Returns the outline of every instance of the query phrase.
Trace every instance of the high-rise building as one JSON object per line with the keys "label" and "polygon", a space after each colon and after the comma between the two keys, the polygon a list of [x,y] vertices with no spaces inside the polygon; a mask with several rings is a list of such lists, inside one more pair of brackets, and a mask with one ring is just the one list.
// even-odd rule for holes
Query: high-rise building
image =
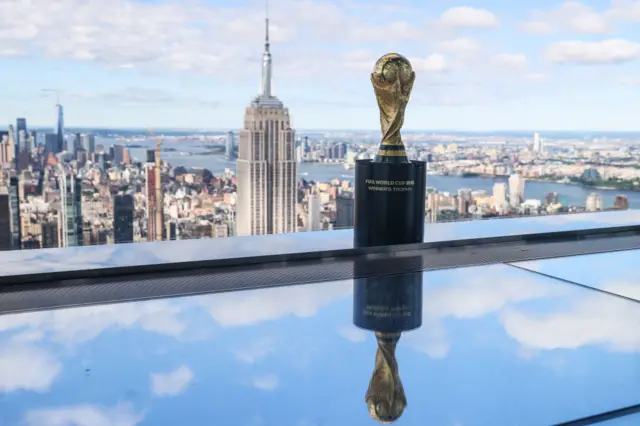
{"label": "high-rise building", "polygon": [[297,164],[295,156],[295,133],[291,126],[289,111],[272,92],[272,63],[269,40],[269,22],[267,18],[265,44],[262,63],[262,73],[260,93],[245,110],[244,125],[239,135],[239,154],[236,168],[237,174],[237,215],[236,230],[239,235],[270,234],[296,232],[295,210],[297,199]]}
{"label": "high-rise building", "polygon": [[124,152],[125,148],[123,145],[117,144],[113,146],[112,166],[116,167],[121,165],[124,161]]}
{"label": "high-rise building", "polygon": [[51,133],[47,133],[45,136],[45,149],[47,153],[57,154],[62,152],[62,147],[59,143],[59,139],[57,134]]}
{"label": "high-rise building", "polygon": [[90,156],[96,152],[95,135],[85,134],[81,136],[82,142],[82,146],[88,153],[88,157],[90,158],[92,157]]}
{"label": "high-rise building", "polygon": [[628,197],[624,195],[616,195],[614,206],[614,208],[618,209],[625,210],[629,209],[629,204]]}
{"label": "high-rise building", "polygon": [[496,211],[502,212],[506,209],[508,205],[507,200],[507,184],[500,182],[494,184],[493,191],[493,198]]}
{"label": "high-rise building", "polygon": [[22,245],[21,229],[20,206],[20,199],[19,194],[20,192],[19,177],[11,177],[9,185],[10,210],[12,241],[12,249],[15,250],[21,249]]}
{"label": "high-rise building", "polygon": [[594,212],[601,211],[602,209],[602,199],[599,193],[592,193],[587,197],[586,202],[586,211],[589,212]]}
{"label": "high-rise building", "polygon": [[525,178],[517,174],[512,174],[509,179],[509,193],[510,203],[511,207],[515,208],[520,206],[524,200],[525,186]]}
{"label": "high-rise building", "polygon": [[82,207],[82,182],[80,178],[75,177],[72,172],[68,174],[60,164],[60,183],[61,205],[62,247],[83,246],[83,230]]}
{"label": "high-rise building", "polygon": [[335,225],[334,229],[354,228],[354,222],[355,204],[352,192],[343,192],[336,197],[336,216]]}
{"label": "high-rise building", "polygon": [[13,141],[10,141],[9,137],[8,132],[0,132],[0,166],[13,167],[15,160],[15,147]]}
{"label": "high-rise building", "polygon": [[534,152],[539,154],[543,152],[543,143],[541,138],[540,137],[539,133],[535,132],[533,136],[533,152]]}
{"label": "high-rise building", "polygon": [[42,248],[58,248],[59,246],[58,224],[57,221],[50,221],[42,223]]}
{"label": "high-rise building", "polygon": [[56,131],[58,152],[62,152],[65,148],[64,125],[64,117],[63,106],[58,103],[56,104],[57,120],[57,126]]}
{"label": "high-rise building", "polygon": [[148,149],[146,152],[146,162],[149,163],[155,163],[155,150],[153,149]]}
{"label": "high-rise building", "polygon": [[147,203],[147,241],[162,241],[164,233],[164,205],[162,189],[160,163],[161,165],[160,152],[160,143],[158,142],[155,150],[147,150],[147,160],[153,160],[146,163],[145,168],[145,175],[146,179],[145,186],[145,192]]}
{"label": "high-rise building", "polygon": [[114,208],[113,215],[114,221],[113,225],[114,231],[114,241],[116,244],[121,243],[133,243],[133,230],[134,208],[134,200],[132,194],[122,194],[114,196]]}
{"label": "high-rise building", "polygon": [[234,144],[234,135],[232,131],[228,131],[226,136],[225,155],[227,160],[231,161],[235,159]]}
{"label": "high-rise building", "polygon": [[4,251],[11,250],[13,245],[11,226],[11,203],[8,188],[5,186],[0,186],[0,251]]}
{"label": "high-rise building", "polygon": [[427,213],[426,218],[427,223],[436,223],[438,219],[438,215],[440,208],[440,194],[433,192],[429,194],[428,192],[426,205],[427,209]]}
{"label": "high-rise building", "polygon": [[17,118],[16,123],[16,130],[19,134],[20,131],[24,131],[26,135],[27,132],[28,134],[27,127],[27,123],[26,118]]}
{"label": "high-rise building", "polygon": [[308,198],[308,212],[307,231],[321,231],[320,215],[321,205],[320,199],[318,194],[312,191]]}
{"label": "high-rise building", "polygon": [[558,204],[559,202],[559,194],[556,192],[548,192],[550,193],[545,193],[544,200],[544,204],[549,206],[550,205]]}

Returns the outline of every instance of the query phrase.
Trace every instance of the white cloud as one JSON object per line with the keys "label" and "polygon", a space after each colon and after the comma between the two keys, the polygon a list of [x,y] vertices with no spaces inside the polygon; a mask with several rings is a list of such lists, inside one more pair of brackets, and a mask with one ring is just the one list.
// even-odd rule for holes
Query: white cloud
{"label": "white cloud", "polygon": [[315,316],[320,308],[352,294],[352,281],[340,281],[331,283],[311,284],[256,290],[249,292],[239,292],[216,294],[197,301],[206,307],[214,320],[223,326],[228,327],[252,325],[292,315],[301,318],[306,318]]}
{"label": "white cloud", "polygon": [[640,0],[612,0],[611,8],[606,12],[606,16],[612,19],[624,22],[640,23]]}
{"label": "white cloud", "polygon": [[[503,313],[501,320],[508,334],[527,348],[536,350],[569,349],[590,345],[603,345],[613,350],[630,352],[635,351],[640,351],[640,311],[636,303],[613,297],[604,297],[599,293],[585,292],[585,295],[577,299],[570,308],[563,310],[541,315],[510,309]],[[638,292],[637,286],[631,286]],[[606,289],[612,291],[616,289]]]}
{"label": "white cloud", "polygon": [[339,327],[338,332],[341,336],[350,341],[354,343],[360,343],[365,341],[368,335],[373,333],[368,333],[364,330],[357,328],[352,325],[348,326],[343,326]]}
{"label": "white cloud", "polygon": [[415,71],[432,72],[442,72],[447,70],[448,66],[445,58],[442,54],[434,53],[424,59],[415,59],[411,60],[412,65]]}
{"label": "white cloud", "polygon": [[31,391],[44,392],[48,390],[55,379],[60,373],[62,366],[53,356],[46,351],[37,347],[28,344],[18,343],[11,343],[0,348],[0,392],[11,392],[19,390],[27,390]]}
{"label": "white cloud", "polygon": [[275,390],[279,384],[279,378],[275,375],[271,374],[254,378],[251,383],[253,387],[260,390],[269,391]]}
{"label": "white cloud", "polygon": [[151,375],[151,390],[154,395],[161,396],[175,396],[184,392],[188,387],[193,378],[193,374],[189,367],[184,365],[169,373],[157,373]]}
{"label": "white cloud", "polygon": [[520,54],[503,53],[495,56],[494,59],[497,63],[499,65],[506,68],[517,69],[522,69],[526,68],[527,64],[527,58],[524,54]]}
{"label": "white cloud", "polygon": [[181,309],[165,300],[159,300],[140,303],[127,303],[62,309],[51,311],[31,312],[0,316],[0,331],[19,330],[34,331],[51,335],[52,341],[75,344],[93,339],[103,332],[112,329],[129,329],[138,327],[144,330],[176,337],[180,336],[186,328],[186,324],[176,318]]}
{"label": "white cloud", "polygon": [[520,29],[525,32],[544,35],[559,31],[584,34],[604,34],[612,31],[612,23],[604,14],[599,12],[588,6],[576,1],[568,1],[563,3],[558,7],[551,10],[534,12],[531,19],[520,24]]}
{"label": "white cloud", "polygon": [[621,78],[618,80],[620,84],[624,85],[628,85],[632,86],[636,85],[640,85],[640,77],[623,77],[625,78]]}
{"label": "white cloud", "polygon": [[640,0],[611,0],[609,9],[600,11],[578,1],[566,1],[556,8],[549,10],[532,12],[530,19],[520,24],[520,29],[528,33],[545,35],[557,32],[564,32],[586,34],[604,34],[611,33],[618,24],[626,22],[635,23],[640,22]]}
{"label": "white cloud", "polygon": [[480,43],[476,40],[471,38],[465,37],[461,37],[441,42],[438,45],[438,49],[442,51],[449,52],[461,55],[467,55],[475,53],[480,49]]}
{"label": "white cloud", "polygon": [[495,14],[485,9],[476,8],[463,6],[464,7],[454,7],[447,10],[440,16],[440,23],[446,26],[454,28],[493,28],[499,26],[499,20]]}
{"label": "white cloud", "polygon": [[541,20],[533,20],[529,21],[522,22],[519,26],[520,30],[527,33],[542,35],[545,35],[553,33],[554,29],[553,25],[549,22]]}
{"label": "white cloud", "polygon": [[258,341],[251,343],[243,348],[238,349],[234,352],[237,359],[242,362],[249,364],[252,364],[263,358],[274,351],[274,345],[272,341],[268,339],[263,339]]}
{"label": "white cloud", "polygon": [[33,410],[28,412],[25,417],[25,423],[30,426],[134,426],[141,422],[144,416],[135,412],[131,406],[123,404],[110,408],[101,407],[93,405],[84,405],[70,406]]}
{"label": "white cloud", "polygon": [[546,74],[542,73],[529,73],[524,76],[525,81],[532,83],[540,83],[548,80],[549,78],[550,77]]}
{"label": "white cloud", "polygon": [[553,43],[547,50],[547,56],[550,61],[557,63],[594,64],[608,64],[628,62],[640,57],[640,43],[637,43],[622,39],[611,39],[598,42],[572,41],[565,41]]}
{"label": "white cloud", "polygon": [[517,303],[565,294],[568,288],[545,280],[541,280],[535,276],[506,266],[499,265],[487,267],[462,269],[428,273],[427,278],[439,273],[448,284],[433,288],[426,287],[423,291],[423,327],[406,334],[402,339],[411,347],[433,358],[441,358],[447,355],[450,345],[443,322],[446,318],[474,319],[498,312],[506,307]]}
{"label": "white cloud", "polygon": [[355,41],[364,42],[369,42],[388,41],[391,33],[395,40],[402,40],[420,38],[423,34],[423,32],[411,24],[405,21],[395,21],[390,23],[378,26],[358,25],[351,26],[349,34],[351,39]]}

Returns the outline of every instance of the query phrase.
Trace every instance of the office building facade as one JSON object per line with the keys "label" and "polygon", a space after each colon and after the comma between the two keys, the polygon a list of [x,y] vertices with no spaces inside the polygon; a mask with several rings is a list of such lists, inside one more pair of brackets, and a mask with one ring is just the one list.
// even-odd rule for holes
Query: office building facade
{"label": "office building facade", "polygon": [[236,168],[237,180],[237,215],[236,228],[238,235],[255,235],[296,232],[295,210],[297,195],[296,179],[298,166],[295,155],[295,133],[291,126],[289,111],[272,92],[272,64],[269,41],[269,25],[267,19],[265,47],[262,63],[262,76],[260,93],[245,110],[244,125],[239,135],[239,150]]}

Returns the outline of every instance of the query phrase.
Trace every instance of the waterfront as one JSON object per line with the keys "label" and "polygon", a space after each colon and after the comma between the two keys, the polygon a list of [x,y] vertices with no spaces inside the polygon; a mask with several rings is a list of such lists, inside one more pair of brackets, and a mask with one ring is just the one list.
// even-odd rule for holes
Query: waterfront
{"label": "waterfront", "polygon": [[[588,195],[592,193],[597,193],[601,195],[604,207],[613,207],[616,195],[621,194],[628,196],[630,208],[640,208],[640,192],[598,189],[569,184],[539,181],[527,181],[525,189],[525,199],[543,199],[545,194],[549,192],[558,192],[562,205],[579,205],[584,206]],[[194,143],[165,143],[162,147],[178,149],[178,151],[162,152],[162,158],[174,167],[179,166],[201,168],[206,168],[216,175],[223,173],[225,168],[235,169],[235,162],[227,161],[223,155],[182,155],[180,151],[193,154],[201,153],[206,151],[202,144]],[[433,175],[428,175],[427,184],[441,192],[455,193],[462,188],[468,188],[474,190],[484,190],[492,194],[493,185],[498,182],[509,182],[507,177],[468,177]],[[336,179],[353,181],[354,176],[354,170],[345,170],[341,164],[310,163],[301,163],[299,169],[300,177],[309,180],[327,182]],[[138,161],[145,159],[145,148],[131,148],[131,156]],[[153,148],[153,142],[143,143],[149,147]]]}

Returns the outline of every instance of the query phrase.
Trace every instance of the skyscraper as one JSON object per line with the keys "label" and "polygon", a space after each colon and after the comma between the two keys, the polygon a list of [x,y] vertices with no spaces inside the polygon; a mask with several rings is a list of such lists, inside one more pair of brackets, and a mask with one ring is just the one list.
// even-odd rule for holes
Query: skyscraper
{"label": "skyscraper", "polygon": [[250,235],[295,232],[296,228],[295,220],[297,163],[295,156],[295,132],[291,127],[289,111],[272,92],[272,63],[269,40],[269,21],[267,18],[265,43],[262,64],[262,71],[260,93],[245,110],[243,129],[239,132],[239,154],[236,168],[237,174],[237,235]]}
{"label": "skyscraper", "polygon": [[57,120],[57,127],[56,131],[57,141],[57,152],[62,152],[64,149],[64,117],[63,106],[58,103],[56,104]]}
{"label": "skyscraper", "polygon": [[321,226],[320,219],[321,204],[319,196],[314,190],[308,197],[308,213],[307,230],[311,232],[312,231],[321,231]]}
{"label": "skyscraper", "polygon": [[88,153],[89,159],[91,156],[91,154],[95,153],[96,148],[95,143],[95,135],[84,134],[83,136],[82,134],[82,143],[83,147]]}
{"label": "skyscraper", "polygon": [[15,250],[21,249],[22,245],[21,229],[19,187],[19,177],[10,177],[9,189],[11,225],[12,241],[12,249]]}
{"label": "skyscraper", "polygon": [[16,143],[15,147],[16,163],[16,170],[21,171],[20,163],[21,153],[27,148],[26,139],[27,131],[26,118],[17,118],[16,123]]}
{"label": "skyscraper", "polygon": [[12,250],[11,216],[10,211],[11,206],[9,192],[7,186],[0,186],[0,251]]}
{"label": "skyscraper", "polygon": [[495,208],[497,212],[502,212],[506,209],[508,205],[507,200],[507,184],[502,182],[494,183],[493,192],[493,196]]}
{"label": "skyscraper", "polygon": [[601,211],[602,209],[602,199],[599,193],[592,193],[587,197],[586,202],[586,211],[589,212],[594,212]]}
{"label": "skyscraper", "polygon": [[74,176],[72,171],[68,176],[66,171],[60,164],[60,183],[61,205],[62,244],[62,247],[83,246],[83,229],[81,187],[81,179]]}
{"label": "skyscraper", "polygon": [[114,222],[114,240],[116,244],[121,243],[133,243],[133,229],[134,207],[134,200],[132,194],[122,194],[114,196],[114,210],[113,214]]}
{"label": "skyscraper", "polygon": [[117,144],[113,146],[112,166],[118,167],[119,166],[124,162],[124,151],[125,149],[123,145]]}
{"label": "skyscraper", "polygon": [[59,248],[58,229],[58,225],[57,221],[47,221],[42,224],[42,248]]}
{"label": "skyscraper", "polygon": [[164,232],[164,207],[161,178],[160,139],[157,140],[155,152],[151,150],[147,150],[147,158],[148,162],[145,166],[145,175],[146,179],[145,186],[145,192],[147,203],[147,241],[162,241]]}
{"label": "skyscraper", "polygon": [[525,179],[521,176],[517,174],[512,174],[509,179],[509,189],[510,205],[515,208],[520,206],[524,200],[525,184]]}
{"label": "skyscraper", "polygon": [[225,155],[227,160],[231,160],[230,161],[235,159],[234,144],[234,135],[232,131],[229,131],[227,134],[225,150]]}
{"label": "skyscraper", "polygon": [[353,228],[354,224],[355,202],[352,192],[343,192],[336,197],[336,212],[335,229]]}
{"label": "skyscraper", "polygon": [[629,209],[629,204],[628,197],[624,195],[616,195],[614,206],[614,208],[619,209],[625,210]]}

